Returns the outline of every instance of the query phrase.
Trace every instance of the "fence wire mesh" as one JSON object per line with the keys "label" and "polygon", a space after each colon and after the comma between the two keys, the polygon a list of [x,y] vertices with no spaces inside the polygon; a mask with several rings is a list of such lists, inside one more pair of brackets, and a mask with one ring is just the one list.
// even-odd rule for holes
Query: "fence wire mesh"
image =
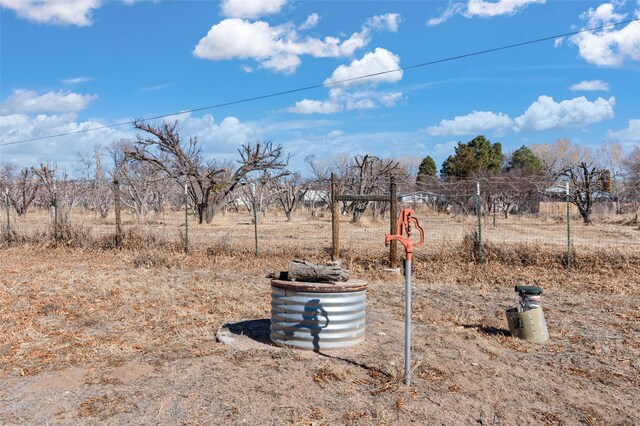
{"label": "fence wire mesh", "polygon": [[[586,225],[573,204],[568,204],[557,194],[547,195],[533,187],[528,191],[519,191],[519,199],[509,197],[506,189],[527,184],[522,182],[480,182],[480,215],[477,208],[477,182],[467,181],[445,185],[440,182],[421,185],[415,192],[399,191],[398,209],[413,208],[426,233],[426,244],[415,253],[429,255],[454,251],[481,234],[483,246],[492,245],[506,250],[517,245],[526,245],[566,253],[569,236],[572,251],[609,250],[640,252],[639,226],[633,214],[617,214],[613,202],[604,200],[593,205],[592,224]],[[222,210],[210,223],[199,224],[190,208],[188,219],[188,244],[191,249],[216,250],[222,253],[246,255],[255,251],[256,228],[260,256],[284,251],[300,258],[313,254],[330,256],[332,241],[330,205],[318,200],[306,200],[289,219],[274,206],[257,213],[257,227],[254,226],[254,214],[248,207]],[[104,218],[95,211],[77,206],[72,209],[33,207],[25,214],[19,215],[3,202],[2,227],[2,243],[37,241],[60,239],[61,244],[75,245],[69,238],[100,240],[116,234],[116,223],[113,207]],[[371,203],[356,224],[349,210],[343,208],[340,217],[340,258],[369,258],[382,261],[388,257],[389,250],[384,244],[384,235],[389,232],[389,210],[382,202]],[[134,235],[146,246],[152,247],[158,243],[171,244],[177,247],[187,245],[185,211],[183,205],[176,209],[169,206],[157,213],[152,212],[141,218],[124,207],[122,213],[122,226],[125,239]],[[570,233],[567,224],[567,209],[571,220]]]}

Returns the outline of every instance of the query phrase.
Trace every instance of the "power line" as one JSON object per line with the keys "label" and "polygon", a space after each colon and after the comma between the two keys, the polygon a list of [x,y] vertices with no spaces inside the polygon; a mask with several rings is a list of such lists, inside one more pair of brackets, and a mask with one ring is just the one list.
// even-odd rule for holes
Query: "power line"
{"label": "power line", "polygon": [[[143,122],[181,115],[240,104],[306,91],[323,87],[328,87],[388,74],[403,71],[424,67],[505,50],[584,33],[622,25],[633,22],[640,21],[640,17],[580,30],[526,41],[488,49],[473,52],[398,68],[335,81],[321,83],[263,95],[255,96],[208,106],[184,110],[177,112],[149,117],[137,120],[139,122]],[[27,139],[0,144],[0,146],[6,146],[84,133],[105,129],[130,125],[132,121],[118,123],[58,134]]]}

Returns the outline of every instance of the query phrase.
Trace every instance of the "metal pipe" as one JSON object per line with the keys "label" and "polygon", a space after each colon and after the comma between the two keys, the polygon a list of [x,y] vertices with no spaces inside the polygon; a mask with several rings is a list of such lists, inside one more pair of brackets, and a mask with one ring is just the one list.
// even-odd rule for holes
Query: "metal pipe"
{"label": "metal pipe", "polygon": [[340,214],[338,196],[338,185],[337,178],[335,173],[331,173],[331,206],[332,228],[332,249],[331,260],[335,262],[339,260],[339,252],[340,242],[339,235],[340,237],[339,226],[340,222],[339,221]]}
{"label": "metal pipe", "polygon": [[405,383],[408,387],[411,381],[410,377],[411,355],[411,260],[405,260],[405,299],[406,303],[405,322]]}
{"label": "metal pipe", "polygon": [[570,191],[569,182],[566,182],[566,203],[567,235],[567,270],[571,271],[571,249],[570,226]]}
{"label": "metal pipe", "polygon": [[6,209],[7,223],[6,229],[7,235],[7,244],[11,246],[11,239],[10,218],[10,208],[9,189],[7,188],[6,187],[5,192]]}
{"label": "metal pipe", "polygon": [[185,214],[185,253],[188,254],[189,252],[189,246],[188,225],[188,187],[186,182],[184,185],[184,192]]}
{"label": "metal pipe", "polygon": [[496,227],[496,204],[494,201],[493,206],[493,227]]}
{"label": "metal pipe", "polygon": [[251,183],[251,189],[253,205],[254,230],[255,248],[255,256],[257,257],[259,256],[258,239],[258,228],[257,221],[256,200],[257,196],[255,183]]}
{"label": "metal pipe", "polygon": [[[392,174],[390,181],[390,232],[392,235],[395,231],[398,214],[397,191],[397,187],[396,176]],[[390,255],[389,259],[390,263],[390,268],[398,268],[397,240],[392,240],[390,243]]]}
{"label": "metal pipe", "polygon": [[478,252],[479,264],[483,264],[483,257],[482,234],[482,211],[481,199],[480,182],[477,182],[477,200],[476,205],[478,221]]}

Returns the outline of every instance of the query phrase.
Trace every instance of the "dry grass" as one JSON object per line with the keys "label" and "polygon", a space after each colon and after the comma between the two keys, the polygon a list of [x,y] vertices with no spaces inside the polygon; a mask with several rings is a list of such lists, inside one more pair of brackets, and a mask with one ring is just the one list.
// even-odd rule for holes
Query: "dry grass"
{"label": "dry grass", "polygon": [[[484,385],[490,389],[500,367],[518,369],[522,358],[539,365],[551,378],[544,389],[528,389],[529,394],[544,399],[546,394],[555,391],[553,379],[560,375],[574,387],[597,393],[603,388],[623,399],[638,382],[633,373],[639,351],[637,298],[640,294],[640,252],[635,245],[613,244],[610,248],[576,244],[571,271],[567,271],[563,245],[530,240],[501,239],[489,232],[483,247],[485,264],[477,264],[477,244],[464,218],[447,219],[448,229],[458,220],[456,237],[445,240],[439,217],[427,218],[428,245],[417,249],[413,265],[415,298],[414,320],[424,339],[417,342],[412,369],[414,389],[404,387],[403,360],[383,347],[374,349],[381,352],[357,367],[334,358],[311,358],[294,349],[280,348],[266,356],[262,351],[231,351],[215,342],[215,331],[226,322],[269,317],[270,291],[264,275],[267,269],[283,270],[293,257],[322,263],[329,258],[327,220],[299,221],[284,226],[281,220],[265,221],[260,256],[256,258],[249,226],[235,219],[236,233],[219,223],[195,228],[190,252],[186,255],[178,232],[128,224],[122,249],[114,250],[115,236],[84,223],[60,232],[56,246],[49,229],[16,229],[12,246],[0,249],[0,378],[34,380],[41,374],[79,366],[94,372],[85,384],[96,391],[75,402],[75,420],[86,423],[129,419],[115,416],[139,412],[145,408],[144,392],[130,388],[108,371],[135,362],[159,368],[192,359],[224,360],[216,383],[223,383],[255,365],[247,381],[270,395],[275,390],[282,402],[265,415],[279,414],[294,424],[402,424],[425,421],[423,407],[445,410],[452,422],[469,423],[458,411],[476,412],[471,406],[490,404],[472,378],[475,371],[486,372]],[[400,321],[403,315],[401,292],[403,276],[384,272],[386,250],[381,240],[388,224],[371,222],[353,228],[345,224],[343,265],[351,270],[354,277],[370,281],[367,309]],[[546,307],[553,344],[538,348],[510,337],[504,329],[504,296],[511,298],[514,284],[537,284],[559,301]],[[536,419],[545,424],[600,421],[608,412],[599,406],[587,411],[571,410],[570,405],[584,396],[566,397],[560,410],[541,413]],[[218,422],[241,423],[247,408],[241,401],[247,385],[240,383],[232,399],[220,399]],[[605,240],[615,235],[623,241],[638,231],[621,223],[588,228]],[[325,394],[337,393],[323,403],[302,393],[311,387]],[[525,220],[520,229],[544,231]],[[303,380],[280,384],[289,374]],[[622,424],[635,417],[613,416]],[[457,408],[466,397],[470,402],[466,408]],[[498,408],[496,416],[484,421],[500,422]],[[348,402],[335,409],[336,400]]]}
{"label": "dry grass", "polygon": [[[84,384],[94,390],[77,401],[71,417],[80,422],[119,421],[144,409],[146,391],[129,387],[108,371],[135,362],[160,368],[191,359],[226,360],[210,369],[220,372],[217,384],[248,374],[247,392],[276,392],[282,402],[265,416],[277,411],[293,424],[404,424],[424,420],[419,407],[427,405],[433,409],[446,402],[456,408],[460,397],[477,402],[472,390],[476,387],[468,368],[480,370],[493,359],[487,374],[492,379],[497,365],[517,365],[519,357],[550,357],[552,366],[593,391],[598,386],[623,390],[638,384],[632,372],[637,352],[637,312],[629,303],[599,321],[611,325],[604,334],[622,333],[603,346],[597,332],[567,317],[562,327],[560,313],[549,307],[554,345],[537,349],[502,332],[503,311],[481,303],[486,297],[496,303],[499,294],[512,294],[511,284],[534,281],[558,296],[589,293],[587,300],[640,294],[639,285],[629,285],[633,265],[617,275],[607,268],[568,272],[559,263],[554,266],[509,265],[496,258],[486,265],[476,265],[471,259],[452,256],[435,261],[430,253],[415,260],[415,321],[434,341],[418,336],[412,367],[413,388],[404,387],[403,361],[397,353],[364,360],[368,368],[341,362],[339,358],[312,357],[294,349],[281,348],[266,355],[261,350],[233,351],[215,342],[215,331],[225,322],[268,317],[270,301],[268,282],[263,278],[267,268],[284,268],[296,251],[290,249],[256,258],[250,249],[230,249],[222,242],[213,242],[208,248],[194,250],[187,255],[178,249],[108,250],[59,247],[20,246],[2,250],[0,267],[0,377],[6,379],[35,376],[78,366],[94,372]],[[355,276],[373,282],[367,297],[375,316],[385,311],[400,322],[402,296],[397,292],[403,277],[382,272],[364,258],[352,257],[347,261]],[[244,392],[237,390],[231,399],[221,399],[218,421],[240,424],[248,408],[237,400]],[[583,420],[604,416],[602,408],[578,413]],[[567,423],[567,411],[543,414],[548,421],[558,418]],[[309,387],[319,392],[305,400]],[[325,255],[320,250],[313,259],[320,261]],[[263,379],[261,371],[275,371]],[[336,400],[346,401],[337,409]],[[606,312],[605,305],[593,307]],[[388,347],[375,348],[388,353]],[[178,394],[190,394],[184,388]],[[320,402],[319,395],[329,395]]]}
{"label": "dry grass", "polygon": [[[0,328],[6,343],[0,349],[4,360],[12,360],[0,366],[0,375],[15,371],[25,375],[37,374],[46,366],[72,364],[93,359],[105,365],[117,364],[132,357],[163,359],[193,354],[204,355],[211,350],[203,344],[211,340],[213,331],[230,318],[254,318],[266,316],[265,303],[256,303],[256,294],[266,303],[268,296],[259,277],[269,268],[285,270],[289,259],[303,257],[292,247],[257,258],[249,248],[219,241],[203,250],[193,250],[187,255],[177,246],[168,244],[159,249],[147,248],[159,243],[133,232],[129,234],[130,242],[123,250],[107,251],[62,245],[55,249],[47,245],[23,245],[3,250],[4,265],[0,282]],[[488,244],[484,246],[486,265],[476,265],[474,243],[471,237],[449,251],[417,256],[413,271],[416,279],[479,288],[521,284],[538,284],[546,289],[587,287],[591,290],[633,295],[640,295],[640,286],[630,278],[640,276],[640,256],[616,250],[591,252],[576,252],[572,260],[572,273],[565,270],[561,253],[540,246],[514,245],[509,249]],[[352,275],[373,280],[388,280],[388,273],[380,271],[385,259],[372,259],[364,255],[346,258],[343,265],[352,270]],[[304,252],[305,259],[320,262],[328,257],[323,250]],[[459,310],[451,321],[462,324],[474,319],[461,317],[467,310]],[[443,319],[426,317],[422,321],[438,324]],[[237,272],[247,274],[238,283]]]}

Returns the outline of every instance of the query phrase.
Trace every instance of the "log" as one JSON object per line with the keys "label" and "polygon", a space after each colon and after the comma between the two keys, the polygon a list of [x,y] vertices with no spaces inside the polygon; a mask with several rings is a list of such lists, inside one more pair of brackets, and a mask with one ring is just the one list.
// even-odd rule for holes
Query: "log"
{"label": "log", "polygon": [[339,262],[333,262],[326,265],[319,265],[304,261],[298,260],[292,260],[288,266],[288,279],[292,281],[319,282],[344,282],[349,280],[350,274],[348,270],[342,269]]}

